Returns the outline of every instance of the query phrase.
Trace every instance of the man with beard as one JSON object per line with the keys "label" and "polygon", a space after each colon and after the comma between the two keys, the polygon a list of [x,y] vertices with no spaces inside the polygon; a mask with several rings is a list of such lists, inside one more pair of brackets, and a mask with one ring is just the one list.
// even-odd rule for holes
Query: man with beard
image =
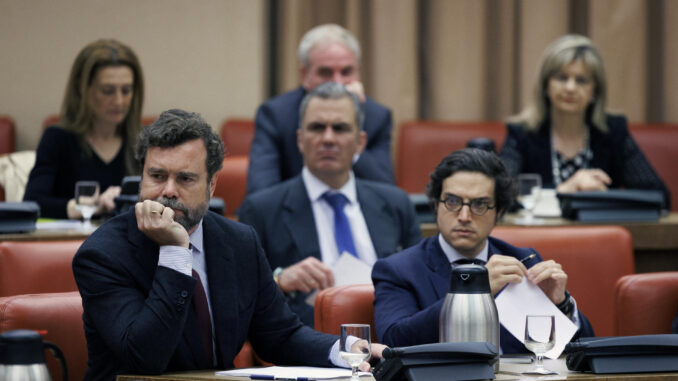
{"label": "man with beard", "polygon": [[[120,373],[145,373],[233,367],[233,359],[248,338],[261,358],[278,364],[302,364],[320,366],[342,365],[338,356],[338,337],[319,333],[303,325],[289,309],[271,276],[271,270],[253,229],[207,211],[209,199],[216,185],[215,173],[220,169],[224,152],[223,142],[197,114],[176,110],[163,112],[157,121],[142,131],[137,141],[136,158],[143,166],[139,201],[134,210],[111,219],[85,241],[74,258],[73,269],[84,307],[83,317],[88,345],[88,369],[86,379],[112,380]],[[350,350],[359,350],[364,341],[353,341]],[[380,356],[383,346],[373,345],[373,355]]]}

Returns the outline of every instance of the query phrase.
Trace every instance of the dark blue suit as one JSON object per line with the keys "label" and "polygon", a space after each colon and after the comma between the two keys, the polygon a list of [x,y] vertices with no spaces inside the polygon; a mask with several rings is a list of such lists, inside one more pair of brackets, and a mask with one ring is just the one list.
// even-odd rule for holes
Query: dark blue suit
{"label": "dark blue suit", "polygon": [[[308,194],[300,174],[292,179],[247,197],[240,208],[239,221],[253,226],[261,239],[262,245],[272,268],[290,266],[310,256],[322,260],[314,216]],[[395,186],[364,180],[356,179],[357,198],[378,258],[382,258],[419,242],[421,238],[420,228],[415,218],[414,209],[407,195]],[[290,306],[306,324],[313,325],[313,307],[304,302],[308,294],[297,292],[294,298],[289,299]]]}
{"label": "dark blue suit", "polygon": [[[250,152],[247,182],[247,195],[298,175],[303,167],[303,158],[297,146],[297,130],[299,126],[299,107],[306,92],[302,86],[295,90],[282,94],[263,103],[257,111],[255,121],[256,129]],[[383,182],[394,183],[390,152],[392,121],[390,111],[367,96],[363,108],[365,113],[364,130],[367,136],[367,144],[359,159],[352,167],[356,177]]]}
{"label": "dark blue suit", "polygon": [[[191,300],[196,283],[195,278],[158,265],[159,246],[138,230],[134,212],[115,217],[94,232],[79,249],[73,261],[74,276],[83,299],[85,330],[89,353],[87,379],[111,380],[119,373],[150,373],[213,368],[202,347],[195,313],[191,307]],[[233,359],[248,338],[259,356],[277,364],[306,364],[318,366],[331,366],[327,356],[337,337],[318,333],[303,325],[289,308],[271,277],[271,272],[253,228],[226,219],[208,211],[203,220],[204,248],[219,369],[233,367]]]}
{"label": "dark blue suit", "polygon": [[[391,346],[406,346],[439,342],[439,316],[443,301],[449,289],[450,282],[451,266],[439,243],[437,235],[423,240],[417,245],[384,259],[377,261],[373,269],[372,276],[375,287],[375,326],[379,342]],[[542,260],[539,254],[533,249],[517,248],[503,241],[489,237],[489,255],[500,254],[522,259],[533,253],[537,255],[534,259],[528,260],[526,264],[528,268]],[[530,352],[501,325],[500,330],[500,343],[503,353],[526,353]],[[584,315],[579,312],[579,317],[581,324],[580,337],[593,336],[593,329]]]}

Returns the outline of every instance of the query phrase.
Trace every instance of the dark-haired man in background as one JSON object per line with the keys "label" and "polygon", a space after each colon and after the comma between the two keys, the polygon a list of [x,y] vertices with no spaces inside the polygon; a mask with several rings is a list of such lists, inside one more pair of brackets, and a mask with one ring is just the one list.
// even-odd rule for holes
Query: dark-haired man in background
{"label": "dark-haired man in background", "polygon": [[[432,173],[427,188],[427,195],[433,207],[439,231],[438,235],[423,240],[417,245],[376,262],[371,276],[375,285],[375,327],[379,341],[391,346],[405,346],[439,342],[439,316],[444,298],[448,291],[452,267],[464,263],[484,264],[488,271],[492,295],[496,296],[508,283],[519,283],[524,277],[541,288],[550,300],[579,327],[579,336],[593,336],[593,329],[585,316],[578,311],[575,301],[566,290],[567,276],[559,264],[551,260],[543,261],[535,250],[518,248],[490,236],[493,227],[513,200],[512,181],[500,159],[493,153],[477,149],[463,149],[446,156]],[[502,353],[528,353],[527,349],[501,325],[500,342]],[[534,253],[534,258],[526,259]]]}

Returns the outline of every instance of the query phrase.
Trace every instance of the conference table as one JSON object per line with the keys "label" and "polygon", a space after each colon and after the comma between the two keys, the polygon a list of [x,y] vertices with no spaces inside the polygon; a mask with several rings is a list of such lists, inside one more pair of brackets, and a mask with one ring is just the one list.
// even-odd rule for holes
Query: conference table
{"label": "conference table", "polygon": [[[506,363],[500,362],[499,372],[495,374],[497,380],[575,380],[582,381],[586,380],[611,381],[619,380],[623,381],[644,380],[661,381],[674,380],[678,380],[678,373],[655,373],[621,374],[595,374],[569,371],[566,366],[564,356],[556,360],[544,359],[544,366],[549,369],[559,373],[556,375],[542,376],[532,375],[523,375],[522,372],[532,367],[532,364],[524,364]],[[153,376],[139,375],[123,375],[117,376],[117,381],[175,381],[198,380],[248,380],[251,378],[245,377],[237,377],[215,376],[213,371],[192,371],[190,372],[179,372]],[[360,380],[369,381],[374,381],[374,378],[370,376],[363,376]],[[332,379],[335,380],[348,380],[349,378],[344,379]]]}

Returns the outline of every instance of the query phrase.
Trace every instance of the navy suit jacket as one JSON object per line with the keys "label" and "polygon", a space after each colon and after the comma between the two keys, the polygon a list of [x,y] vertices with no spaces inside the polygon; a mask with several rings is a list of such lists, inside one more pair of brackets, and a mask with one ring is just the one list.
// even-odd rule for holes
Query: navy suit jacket
{"label": "navy suit jacket", "polygon": [[[310,256],[322,260],[316,226],[310,200],[301,176],[292,179],[247,197],[240,208],[239,221],[253,226],[259,235],[265,252],[272,268],[290,266]],[[415,244],[421,240],[421,232],[415,217],[414,208],[406,194],[395,186],[371,181],[356,179],[357,197],[378,258],[382,258]],[[297,292],[295,296],[289,299],[290,306],[306,324],[313,326],[313,307],[304,302],[308,294]]]}
{"label": "navy suit jacket", "polygon": [[[607,115],[606,122],[608,129],[608,133],[603,133],[596,128],[589,126],[589,143],[593,156],[590,167],[601,169],[611,177],[612,182],[609,188],[645,189],[660,190],[664,195],[666,209],[670,209],[670,192],[646,158],[629,132],[627,126],[626,118],[622,116]],[[551,133],[550,122],[546,121],[536,132],[526,131],[520,124],[507,124],[508,133],[500,154],[502,160],[513,177],[521,173],[536,173],[541,175],[543,186],[547,188],[555,188],[553,177],[551,154]]]}
{"label": "navy suit jacket", "polygon": [[[214,368],[211,359],[206,358],[201,345],[196,316],[190,304],[196,282],[195,278],[158,265],[159,246],[138,230],[135,214],[131,212],[115,217],[95,231],[81,246],[73,261],[74,275],[83,300],[83,317],[88,348],[88,370],[85,379],[112,380],[119,373],[151,373]],[[319,366],[331,366],[327,356],[337,337],[319,333],[302,324],[286,304],[284,298],[271,278],[271,272],[253,228],[226,219],[208,211],[203,220],[204,247],[212,313],[218,368],[233,368],[233,361],[246,339],[250,340],[258,355],[277,364],[305,364]]]}
{"label": "navy suit jacket", "polygon": [[[443,301],[449,289],[451,270],[450,264],[439,243],[437,235],[423,240],[417,245],[384,259],[377,261],[373,269],[372,276],[375,287],[375,326],[379,342],[391,346],[406,346],[439,342],[439,316]],[[520,260],[534,253],[536,257],[526,262],[528,268],[542,260],[539,254],[533,249],[517,248],[501,240],[489,236],[489,255],[500,254],[514,257]],[[500,330],[500,345],[503,353],[530,353],[522,344],[501,325]],[[584,315],[579,311],[581,327],[577,337],[593,336],[593,329]]]}
{"label": "navy suit jacket", "polygon": [[[255,119],[256,129],[250,152],[247,182],[247,195],[298,175],[303,167],[303,158],[297,146],[297,130],[299,126],[299,110],[302,99],[307,93],[302,86],[295,90],[284,93],[263,103],[257,111]],[[362,107],[365,113],[364,130],[367,136],[367,144],[359,159],[353,166],[355,177],[394,184],[390,152],[392,121],[390,110],[368,97]]]}

